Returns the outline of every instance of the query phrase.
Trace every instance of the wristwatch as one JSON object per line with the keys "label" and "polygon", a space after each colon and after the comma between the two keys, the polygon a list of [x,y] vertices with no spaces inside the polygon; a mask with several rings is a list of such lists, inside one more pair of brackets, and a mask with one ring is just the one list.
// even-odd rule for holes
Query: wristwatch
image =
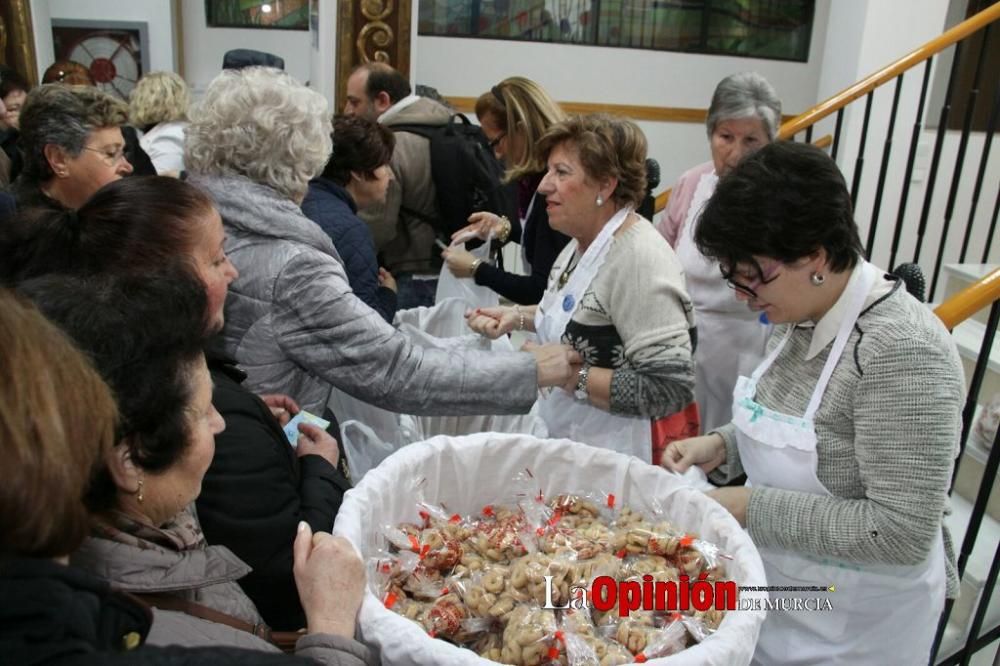
{"label": "wristwatch", "polygon": [[589,395],[587,388],[587,384],[589,372],[591,366],[588,364],[584,364],[578,372],[578,380],[574,394],[575,399],[579,401],[586,402],[588,401]]}

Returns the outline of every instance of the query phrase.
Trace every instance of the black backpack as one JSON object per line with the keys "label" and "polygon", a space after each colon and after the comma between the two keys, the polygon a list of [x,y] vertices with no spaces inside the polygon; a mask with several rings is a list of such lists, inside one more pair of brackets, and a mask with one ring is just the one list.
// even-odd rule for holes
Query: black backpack
{"label": "black backpack", "polygon": [[501,184],[504,167],[493,153],[481,129],[470,122],[464,115],[454,114],[448,124],[437,126],[410,124],[392,125],[389,129],[413,133],[429,139],[432,177],[436,190],[439,218],[434,219],[407,208],[402,209],[407,213],[424,220],[433,226],[438,237],[450,244],[450,234],[468,225],[468,215],[478,211],[488,211],[509,217],[514,209],[513,188]]}

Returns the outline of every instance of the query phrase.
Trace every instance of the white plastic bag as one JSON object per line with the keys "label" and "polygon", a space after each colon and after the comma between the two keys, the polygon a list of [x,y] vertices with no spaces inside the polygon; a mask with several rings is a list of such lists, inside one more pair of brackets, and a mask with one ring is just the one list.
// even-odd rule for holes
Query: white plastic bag
{"label": "white plastic bag", "polygon": [[[445,263],[441,269],[438,281],[435,302],[439,304],[446,299],[455,298],[461,299],[469,308],[478,308],[497,307],[499,303],[499,295],[488,287],[477,285],[473,278],[456,278]],[[490,260],[490,252],[492,237],[492,232],[489,237],[481,246],[470,251],[473,256],[486,262]],[[452,248],[463,247],[463,239],[459,239],[452,244]]]}
{"label": "white plastic bag", "polygon": [[[431,308],[416,308],[398,312],[394,323],[400,331],[420,346],[444,349],[477,349],[485,351],[509,352],[514,350],[509,338],[504,336],[492,341],[471,331],[466,324],[465,313],[469,306],[462,299],[450,298],[439,302]],[[545,437],[548,433],[544,423],[538,416],[537,402],[528,414],[516,415],[418,416],[414,417],[425,439],[437,435],[457,436],[482,432],[522,433]]]}
{"label": "white plastic bag", "polygon": [[[488,433],[456,438],[438,437],[411,445],[393,454],[346,495],[333,530],[349,539],[365,559],[378,548],[382,526],[419,521],[416,492],[429,502],[447,505],[448,511],[468,516],[509,495],[511,478],[529,468],[545,496],[598,490],[615,494],[619,504],[649,513],[661,507],[667,520],[716,544],[734,559],[726,562],[727,576],[742,586],[765,586],[766,582],[760,557],[750,538],[728,512],[677,477],[628,456],[565,440],[543,440],[528,436]],[[492,664],[472,652],[430,637],[416,624],[386,609],[381,601],[368,590],[359,615],[360,638],[381,652],[382,663],[389,665]],[[750,663],[765,613],[760,609],[727,613],[718,630],[701,643],[675,655],[647,662],[672,666],[738,666]],[[414,480],[422,480],[418,491]]]}

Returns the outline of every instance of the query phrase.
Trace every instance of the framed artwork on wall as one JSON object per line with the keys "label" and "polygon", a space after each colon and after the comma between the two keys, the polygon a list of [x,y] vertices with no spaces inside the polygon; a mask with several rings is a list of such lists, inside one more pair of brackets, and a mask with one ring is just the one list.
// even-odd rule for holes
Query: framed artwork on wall
{"label": "framed artwork on wall", "polygon": [[139,79],[148,68],[149,57],[148,46],[148,28],[145,22],[99,21],[52,19],[52,26],[55,58],[59,60],[69,60],[77,62],[87,67],[97,87],[104,91],[126,100]]}
{"label": "framed artwork on wall", "polygon": [[271,0],[266,2],[258,0],[205,0],[206,19],[208,27],[254,28],[267,29],[310,30],[310,0]]}

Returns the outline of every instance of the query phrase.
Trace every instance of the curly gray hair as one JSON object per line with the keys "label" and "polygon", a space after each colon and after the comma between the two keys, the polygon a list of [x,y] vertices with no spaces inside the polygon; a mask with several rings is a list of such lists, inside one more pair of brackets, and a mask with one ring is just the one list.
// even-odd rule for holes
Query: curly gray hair
{"label": "curly gray hair", "polygon": [[240,175],[273,188],[294,201],[304,195],[310,180],[321,172],[331,152],[331,124],[325,98],[280,70],[262,67],[250,67],[239,70],[224,70],[210,84],[201,102],[195,105],[190,113],[191,123],[187,130],[185,146],[185,165],[191,172],[209,175]]}
{"label": "curly gray hair", "polygon": [[775,141],[781,120],[781,103],[773,87],[764,77],[755,72],[743,72],[728,76],[719,83],[714,91],[706,122],[707,132],[710,138],[718,123],[728,120],[755,117],[761,120],[767,132],[770,141]]}

